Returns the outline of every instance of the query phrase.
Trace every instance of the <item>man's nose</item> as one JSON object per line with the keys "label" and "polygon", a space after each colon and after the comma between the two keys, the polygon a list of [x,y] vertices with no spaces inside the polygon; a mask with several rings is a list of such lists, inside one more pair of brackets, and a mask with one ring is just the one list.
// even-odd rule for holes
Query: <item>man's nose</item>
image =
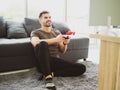
{"label": "man's nose", "polygon": [[48,20],[50,20],[52,19],[48,17]]}

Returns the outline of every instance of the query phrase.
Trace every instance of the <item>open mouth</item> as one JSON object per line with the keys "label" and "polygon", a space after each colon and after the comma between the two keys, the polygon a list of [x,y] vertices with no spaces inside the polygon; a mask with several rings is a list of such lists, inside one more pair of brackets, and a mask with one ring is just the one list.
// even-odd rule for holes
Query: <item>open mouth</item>
{"label": "open mouth", "polygon": [[51,23],[51,21],[46,21],[46,23]]}

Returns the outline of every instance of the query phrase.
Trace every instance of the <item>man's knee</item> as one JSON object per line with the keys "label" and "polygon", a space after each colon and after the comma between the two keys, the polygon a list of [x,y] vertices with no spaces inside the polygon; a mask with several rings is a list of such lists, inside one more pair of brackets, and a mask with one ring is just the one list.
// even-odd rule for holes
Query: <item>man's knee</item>
{"label": "man's knee", "polygon": [[39,50],[44,49],[46,48],[47,50],[48,46],[48,43],[44,41],[41,41],[40,43],[36,45],[35,50],[39,51],[37,50],[41,49]]}
{"label": "man's knee", "polygon": [[78,67],[76,67],[80,69],[78,70],[81,72],[79,72],[81,75],[86,72],[86,66],[83,64],[81,64],[77,63]]}
{"label": "man's knee", "polygon": [[48,46],[48,43],[44,41],[42,41],[38,44],[41,46]]}
{"label": "man's knee", "polygon": [[81,74],[85,73],[86,71],[86,66],[82,64],[81,65]]}

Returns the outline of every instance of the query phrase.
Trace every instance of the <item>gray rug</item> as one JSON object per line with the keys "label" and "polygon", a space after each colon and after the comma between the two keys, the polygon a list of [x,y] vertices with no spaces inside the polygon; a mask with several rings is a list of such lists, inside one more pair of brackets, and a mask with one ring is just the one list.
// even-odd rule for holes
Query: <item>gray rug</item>
{"label": "gray rug", "polygon": [[[0,90],[48,90],[45,88],[44,81],[40,81],[36,80],[38,79],[40,74],[37,72],[35,68],[31,68],[33,69],[30,69],[30,71],[18,73],[6,75],[0,75]],[[73,77],[54,77],[54,81],[57,88],[57,90],[97,90],[98,84],[98,65],[91,63],[93,64],[87,65],[87,70],[85,74],[81,76]]]}

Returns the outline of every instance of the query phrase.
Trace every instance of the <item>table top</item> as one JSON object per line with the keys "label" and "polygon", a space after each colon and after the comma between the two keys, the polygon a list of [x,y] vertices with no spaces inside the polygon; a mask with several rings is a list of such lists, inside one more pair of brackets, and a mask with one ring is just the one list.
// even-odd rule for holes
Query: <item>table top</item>
{"label": "table top", "polygon": [[91,34],[89,35],[91,38],[95,38],[108,41],[113,42],[120,43],[120,37],[107,35],[101,34]]}

